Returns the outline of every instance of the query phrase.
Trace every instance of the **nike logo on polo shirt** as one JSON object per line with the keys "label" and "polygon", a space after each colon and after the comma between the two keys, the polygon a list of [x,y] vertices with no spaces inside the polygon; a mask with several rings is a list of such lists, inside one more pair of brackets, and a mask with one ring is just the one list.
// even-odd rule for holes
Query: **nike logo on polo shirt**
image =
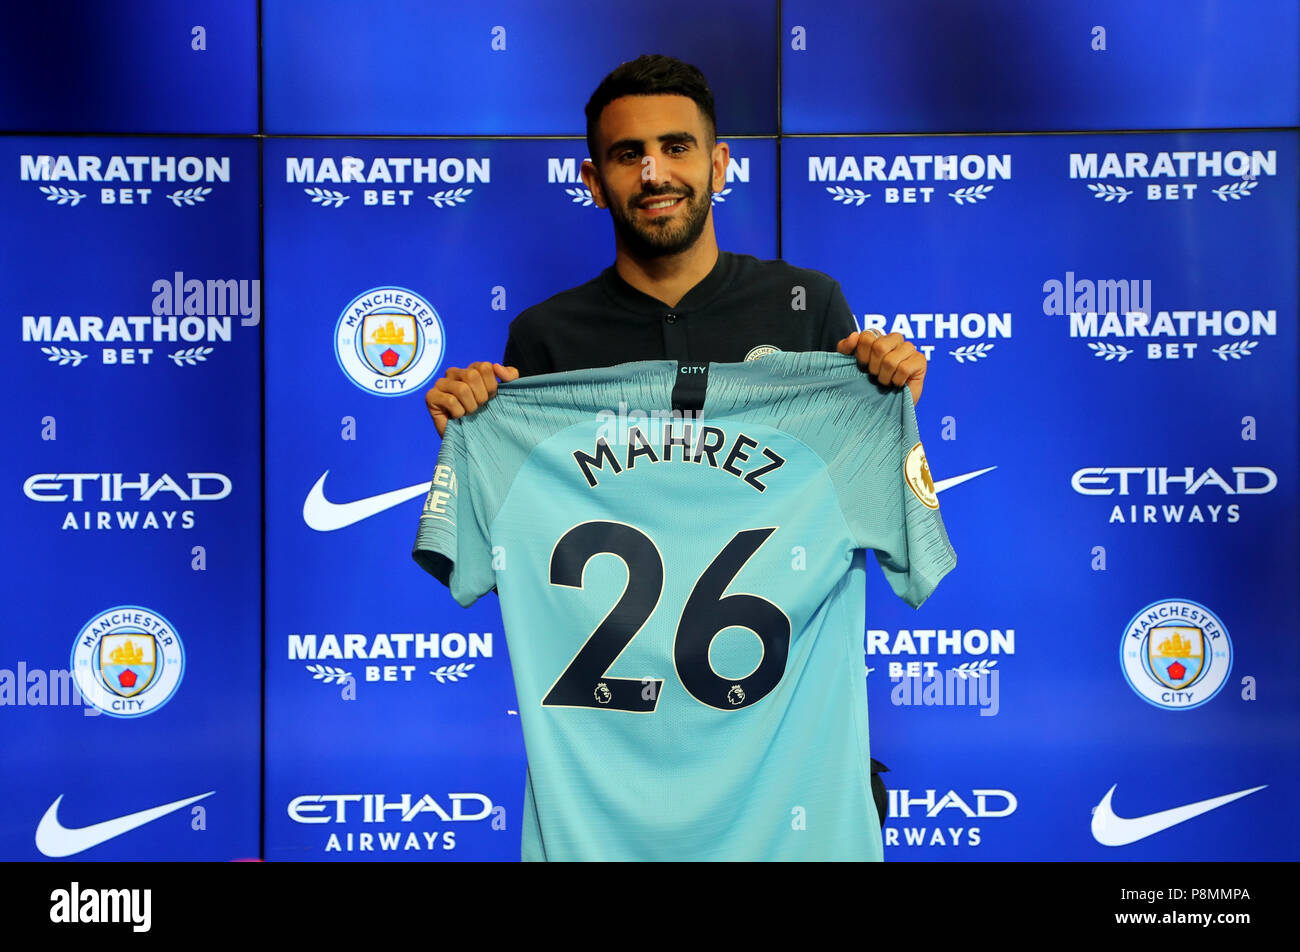
{"label": "nike logo on polo shirt", "polygon": [[1105,846],[1121,846],[1133,843],[1263,789],[1264,785],[1192,803],[1139,817],[1125,818],[1115,815],[1111,805],[1112,795],[1117,785],[1113,785],[1096,808],[1092,816],[1091,831],[1096,841]]}
{"label": "nike logo on polo shirt", "polygon": [[[432,483],[426,482],[345,503],[333,503],[324,496],[323,486],[329,472],[327,469],[310,490],[303,506],[303,519],[309,527],[322,532],[333,531],[344,528],[405,502],[426,495]],[[990,467],[938,481],[934,485],[937,493],[991,471],[997,467]]]}
{"label": "nike logo on polo shirt", "polygon": [[210,792],[79,828],[69,828],[62,825],[58,818],[58,807],[64,795],[59,795],[41,818],[35,834],[35,845],[43,855],[54,858],[70,856],[84,851],[212,795],[215,791]]}

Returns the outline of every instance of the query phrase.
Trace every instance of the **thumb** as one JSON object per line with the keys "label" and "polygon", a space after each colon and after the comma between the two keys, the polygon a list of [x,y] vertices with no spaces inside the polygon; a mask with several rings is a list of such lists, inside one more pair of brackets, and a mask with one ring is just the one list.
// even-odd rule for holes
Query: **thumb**
{"label": "thumb", "polygon": [[839,353],[847,355],[853,353],[856,347],[859,332],[855,331],[845,338],[837,343],[836,348]]}
{"label": "thumb", "polygon": [[512,381],[518,379],[520,375],[517,368],[494,363],[493,366],[494,371],[499,378],[504,381]]}

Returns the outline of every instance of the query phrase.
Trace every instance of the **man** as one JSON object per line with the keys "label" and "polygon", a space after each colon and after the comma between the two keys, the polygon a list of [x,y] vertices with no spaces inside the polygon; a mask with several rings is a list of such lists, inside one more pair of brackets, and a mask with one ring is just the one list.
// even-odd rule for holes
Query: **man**
{"label": "man", "polygon": [[[838,284],[822,273],[722,252],[716,243],[711,195],[724,188],[730,147],[717,139],[713,97],[700,70],[670,57],[648,54],[617,68],[602,81],[586,106],[588,159],[580,173],[597,206],[609,209],[615,232],[616,263],[595,279],[523,311],[511,324],[503,363],[480,362],[449,370],[426,395],[426,404],[441,437],[449,421],[475,411],[496,394],[498,381],[512,381],[522,376],[608,366],[629,361],[663,359],[725,362],[755,359],[773,350],[831,350],[855,355],[860,366],[881,386],[908,386],[914,402],[919,401],[927,365],[924,356],[900,335],[860,332]],[[872,790],[883,825],[886,792],[876,772],[883,767],[873,760]]]}

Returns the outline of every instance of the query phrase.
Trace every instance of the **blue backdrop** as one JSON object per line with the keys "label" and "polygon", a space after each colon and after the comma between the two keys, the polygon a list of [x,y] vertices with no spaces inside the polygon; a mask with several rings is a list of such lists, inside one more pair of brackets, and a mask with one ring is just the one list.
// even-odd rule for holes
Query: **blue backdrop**
{"label": "blue backdrop", "polygon": [[[864,637],[874,754],[890,767],[887,860],[1279,860],[1300,856],[1300,823],[1289,809],[1300,781],[1297,260],[1300,97],[1296,0],[1065,4],[890,2],[661,4],[653,17],[613,19],[598,5],[265,2],[71,5],[9,12],[0,46],[0,130],[8,176],[0,182],[0,304],[14,336],[4,429],[5,592],[13,621],[0,644],[0,859],[518,860],[525,761],[505,638],[495,598],[463,610],[409,558],[420,505],[440,445],[422,396],[447,367],[501,358],[509,321],[525,307],[589,279],[614,260],[610,225],[576,174],[586,152],[583,103],[607,71],[645,51],[668,52],[702,67],[733,159],[713,212],[721,247],[823,271],[838,280],[859,324],[905,333],[931,362],[918,418],[960,566],[916,612],[871,575]],[[370,373],[354,324],[392,321],[393,378]],[[1122,844],[1128,819],[1238,794],[1171,828]]]}

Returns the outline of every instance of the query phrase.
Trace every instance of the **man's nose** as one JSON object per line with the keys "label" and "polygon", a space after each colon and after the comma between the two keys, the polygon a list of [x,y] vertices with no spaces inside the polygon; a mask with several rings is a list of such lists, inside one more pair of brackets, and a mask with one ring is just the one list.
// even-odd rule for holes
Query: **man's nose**
{"label": "man's nose", "polygon": [[659,162],[654,155],[644,157],[642,168],[642,182],[647,188],[657,190],[662,189],[671,183],[671,175],[666,163]]}

